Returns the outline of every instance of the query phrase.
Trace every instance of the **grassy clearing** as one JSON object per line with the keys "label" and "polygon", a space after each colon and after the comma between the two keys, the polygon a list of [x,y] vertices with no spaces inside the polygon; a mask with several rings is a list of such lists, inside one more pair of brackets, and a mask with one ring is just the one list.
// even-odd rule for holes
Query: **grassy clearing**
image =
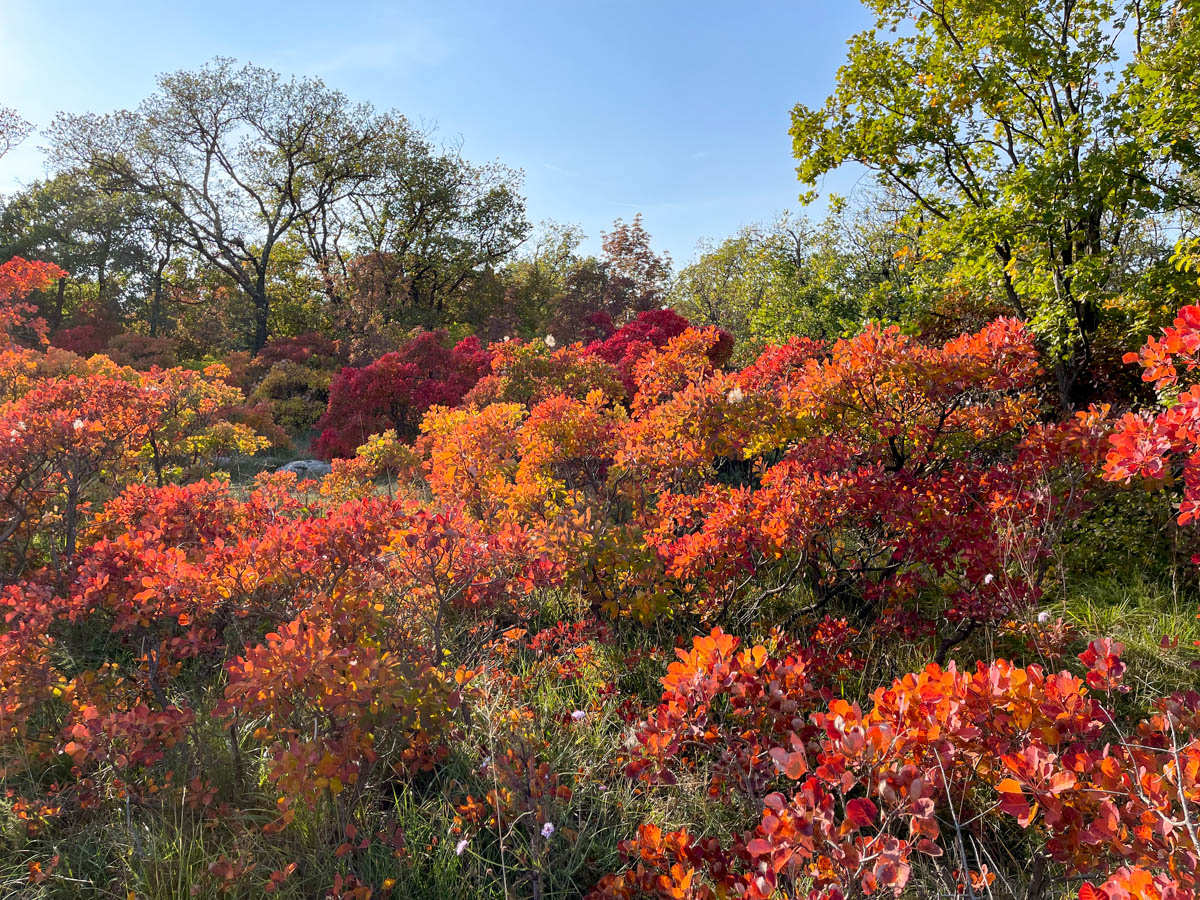
{"label": "grassy clearing", "polygon": [[1161,576],[1134,568],[1125,576],[1107,574],[1075,582],[1061,605],[1062,614],[1088,636],[1108,636],[1125,644],[1126,682],[1131,688],[1127,701],[1141,704],[1176,691],[1200,688],[1200,674],[1195,667],[1200,661],[1200,622],[1197,618],[1198,601],[1190,582]]}

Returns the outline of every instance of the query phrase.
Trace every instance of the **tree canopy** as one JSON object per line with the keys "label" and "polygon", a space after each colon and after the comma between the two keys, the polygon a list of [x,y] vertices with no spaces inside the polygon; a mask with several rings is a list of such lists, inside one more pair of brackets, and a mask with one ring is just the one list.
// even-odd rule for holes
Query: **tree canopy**
{"label": "tree canopy", "polygon": [[863,165],[912,198],[910,254],[916,259],[949,258],[948,283],[1002,295],[1014,313],[1029,319],[1055,361],[1063,401],[1079,397],[1106,325],[1146,325],[1136,306],[1138,271],[1126,267],[1134,243],[1151,238],[1149,223],[1159,216],[1196,212],[1199,198],[1179,169],[1194,153],[1186,117],[1162,113],[1162,101],[1195,81],[1195,10],[1178,3],[1098,0],[872,0],[877,25],[853,38],[835,90],[822,107],[795,106],[791,129],[800,180],[811,187],[828,171],[847,163]]}

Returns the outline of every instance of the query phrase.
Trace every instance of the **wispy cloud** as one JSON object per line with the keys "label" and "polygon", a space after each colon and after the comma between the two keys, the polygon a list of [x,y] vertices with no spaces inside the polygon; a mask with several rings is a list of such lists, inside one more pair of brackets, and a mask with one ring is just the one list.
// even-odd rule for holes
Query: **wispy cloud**
{"label": "wispy cloud", "polygon": [[543,162],[542,165],[544,169],[553,173],[567,177],[574,178],[580,174],[576,170],[562,167],[548,162]]}
{"label": "wispy cloud", "polygon": [[313,74],[324,76],[357,71],[383,72],[436,66],[449,59],[453,51],[453,45],[433,23],[410,23],[387,27],[388,38],[353,43],[328,56],[317,58],[306,66]]}

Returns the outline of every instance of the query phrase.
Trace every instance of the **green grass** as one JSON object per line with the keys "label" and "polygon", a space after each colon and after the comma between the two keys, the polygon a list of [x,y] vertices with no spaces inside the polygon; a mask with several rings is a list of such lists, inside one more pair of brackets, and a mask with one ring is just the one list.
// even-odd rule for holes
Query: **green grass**
{"label": "green grass", "polygon": [[1200,661],[1200,649],[1194,645],[1200,640],[1200,621],[1196,618],[1200,605],[1189,570],[1186,578],[1172,579],[1169,573],[1154,573],[1134,568],[1125,575],[1104,574],[1071,582],[1061,603],[1047,607],[1052,611],[1061,610],[1061,614],[1089,637],[1107,636],[1126,644],[1124,659],[1128,667],[1125,679],[1131,690],[1127,700],[1147,705],[1152,699],[1178,691],[1200,688],[1200,673],[1191,666]]}

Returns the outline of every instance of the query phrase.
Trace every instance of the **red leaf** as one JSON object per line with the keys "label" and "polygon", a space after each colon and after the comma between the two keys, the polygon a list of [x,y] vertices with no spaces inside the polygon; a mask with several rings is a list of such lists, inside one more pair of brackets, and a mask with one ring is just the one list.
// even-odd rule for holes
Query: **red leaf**
{"label": "red leaf", "polygon": [[862,828],[873,824],[878,815],[878,809],[872,801],[866,798],[856,798],[847,802],[846,807],[847,820],[857,828]]}

